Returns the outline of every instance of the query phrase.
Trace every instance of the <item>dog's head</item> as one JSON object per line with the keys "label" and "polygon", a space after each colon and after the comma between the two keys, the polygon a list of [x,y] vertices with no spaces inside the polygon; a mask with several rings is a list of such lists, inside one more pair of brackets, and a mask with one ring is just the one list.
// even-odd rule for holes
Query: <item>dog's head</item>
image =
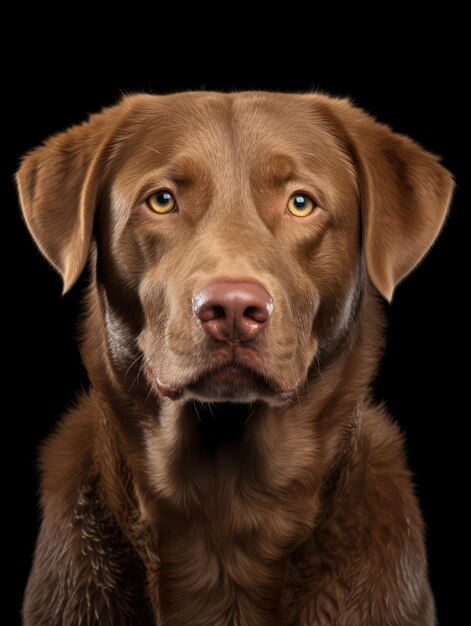
{"label": "dog's head", "polygon": [[82,272],[92,245],[96,248],[96,279],[102,305],[110,362],[123,383],[129,368],[140,367],[150,389],[170,398],[249,402],[260,399],[277,406],[293,396],[316,358],[327,359],[340,347],[353,322],[365,281],[369,280],[388,301],[397,283],[411,271],[432,244],[442,226],[453,187],[452,178],[433,155],[344,101],[321,96],[248,92],[232,94],[200,92],[164,96],[134,95],[49,141],[26,156],[16,177],[26,221],[39,248],[62,276],[67,291]]}

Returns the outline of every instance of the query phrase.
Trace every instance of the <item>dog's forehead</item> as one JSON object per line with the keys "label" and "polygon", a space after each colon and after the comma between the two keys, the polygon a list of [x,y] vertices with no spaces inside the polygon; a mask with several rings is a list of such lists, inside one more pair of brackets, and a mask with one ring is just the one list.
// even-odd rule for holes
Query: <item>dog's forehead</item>
{"label": "dog's forehead", "polygon": [[120,159],[126,170],[126,174],[134,178],[144,173],[170,164],[177,175],[184,178],[207,169],[213,175],[234,172],[279,177],[291,166],[298,166],[317,173],[327,179],[335,177],[339,184],[344,176],[350,177],[351,170],[348,152],[342,142],[339,129],[334,127],[325,99],[305,95],[262,92],[245,92],[226,94],[207,92],[190,92],[165,96],[143,96],[136,100],[120,137]]}
{"label": "dog's forehead", "polygon": [[332,132],[332,122],[326,118],[326,103],[315,98],[294,94],[280,94],[257,92],[246,92],[230,94],[190,92],[165,96],[146,96],[138,100],[128,119],[128,128],[136,144],[146,146],[164,154],[187,149],[202,153],[209,157],[221,156],[221,152],[242,153],[245,159],[259,157],[270,149],[277,152],[285,151],[296,154],[305,151],[310,154],[335,152],[339,149],[338,138]]}

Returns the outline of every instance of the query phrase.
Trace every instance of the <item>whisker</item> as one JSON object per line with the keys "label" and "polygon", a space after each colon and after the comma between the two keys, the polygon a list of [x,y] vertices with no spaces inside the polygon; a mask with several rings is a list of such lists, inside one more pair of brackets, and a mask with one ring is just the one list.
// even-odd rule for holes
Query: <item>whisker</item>
{"label": "whisker", "polygon": [[131,385],[128,390],[130,392],[137,380],[137,384],[139,387],[139,380],[140,374],[142,370],[144,362],[144,359],[145,355],[143,354],[141,358],[141,360],[137,373],[134,378]]}
{"label": "whisker", "polygon": [[152,380],[148,393],[144,402],[144,407],[145,407],[150,396],[154,388],[155,382],[156,381]]}
{"label": "whisker", "polygon": [[249,413],[245,421],[244,420],[244,425],[245,425],[253,414],[255,409],[255,407],[254,403],[250,402],[250,406]]}
{"label": "whisker", "polygon": [[129,372],[134,365],[141,359],[143,359],[144,355],[143,353],[135,359],[130,365],[127,369],[124,378],[124,383],[126,383],[127,375],[128,377]]}
{"label": "whisker", "polygon": [[198,410],[196,404],[196,403],[193,399],[192,403],[194,407],[196,413],[199,421],[201,422],[201,418]]}

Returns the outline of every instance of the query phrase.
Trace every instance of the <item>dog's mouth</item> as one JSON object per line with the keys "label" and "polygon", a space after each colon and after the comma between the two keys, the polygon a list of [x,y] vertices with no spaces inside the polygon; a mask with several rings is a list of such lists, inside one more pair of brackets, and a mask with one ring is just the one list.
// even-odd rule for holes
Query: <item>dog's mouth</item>
{"label": "dog's mouth", "polygon": [[268,379],[264,378],[260,373],[243,366],[231,364],[225,366],[210,370],[204,373],[193,382],[186,387],[186,392],[188,396],[204,401],[227,402],[252,402],[269,392],[273,392],[273,386]]}
{"label": "dog's mouth", "polygon": [[185,385],[179,388],[166,386],[159,383],[157,385],[160,393],[174,400],[193,401],[216,403],[247,404],[262,400],[273,406],[280,406],[290,401],[295,396],[295,390],[287,390],[280,387],[275,380],[271,379],[258,370],[247,365],[231,362],[220,366],[206,369]]}

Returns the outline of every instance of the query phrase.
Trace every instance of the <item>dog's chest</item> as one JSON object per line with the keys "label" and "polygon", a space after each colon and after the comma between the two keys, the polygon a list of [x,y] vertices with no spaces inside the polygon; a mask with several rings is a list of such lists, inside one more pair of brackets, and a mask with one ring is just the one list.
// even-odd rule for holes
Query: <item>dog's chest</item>
{"label": "dog's chest", "polygon": [[[299,443],[282,436],[273,425],[264,429],[264,438],[247,435],[238,440],[219,443],[210,449],[200,446],[195,432],[186,438],[183,428],[178,431],[175,425],[183,423],[171,418],[162,420],[160,430],[149,436],[147,448],[148,473],[153,496],[151,504],[160,561],[158,586],[164,624],[240,625],[265,626],[285,624],[281,608],[281,600],[286,581],[291,552],[309,536],[313,529],[318,508],[316,493],[317,477],[312,475],[314,446],[306,446],[307,452],[303,456],[295,453]],[[278,449],[278,455],[267,454],[270,449]]]}
{"label": "dog's chest", "polygon": [[[197,623],[206,624],[248,624],[259,625],[279,624],[280,608],[279,604],[287,567],[287,556],[281,544],[279,534],[272,534],[271,523],[266,519],[267,535],[248,530],[234,534],[234,521],[221,511],[219,518],[211,521],[200,519],[197,514],[193,521],[180,516],[168,516],[159,525],[158,553],[160,561],[159,584],[162,612],[165,617],[165,624]],[[273,517],[280,517],[279,513],[273,511]]]}
{"label": "dog's chest", "polygon": [[159,594],[165,624],[247,624],[264,626],[284,624],[281,599],[286,580],[290,555],[293,547],[301,542],[311,530],[316,508],[316,501],[297,503],[294,508],[291,502],[275,497],[260,480],[238,481],[224,464],[217,466],[219,473],[208,490],[185,511],[176,507],[164,498],[159,501],[157,528],[159,563]]}

